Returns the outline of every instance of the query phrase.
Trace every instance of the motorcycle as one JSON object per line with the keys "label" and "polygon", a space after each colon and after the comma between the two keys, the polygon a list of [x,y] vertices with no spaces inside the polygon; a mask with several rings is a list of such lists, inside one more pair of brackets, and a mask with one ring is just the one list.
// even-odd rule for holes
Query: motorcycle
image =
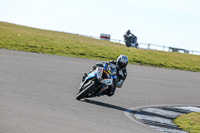
{"label": "motorcycle", "polygon": [[104,69],[107,67],[97,67],[96,69],[88,73],[86,77],[82,81],[80,84],[80,87],[78,93],[76,97],[77,100],[80,100],[84,98],[90,98],[98,96],[102,96],[105,93],[109,86],[114,86],[117,81],[116,69],[111,69],[111,68],[107,71]]}
{"label": "motorcycle", "polygon": [[125,43],[127,47],[132,47],[130,46],[137,48],[139,48],[139,46],[137,42],[137,37],[132,34],[128,35],[124,35]]}

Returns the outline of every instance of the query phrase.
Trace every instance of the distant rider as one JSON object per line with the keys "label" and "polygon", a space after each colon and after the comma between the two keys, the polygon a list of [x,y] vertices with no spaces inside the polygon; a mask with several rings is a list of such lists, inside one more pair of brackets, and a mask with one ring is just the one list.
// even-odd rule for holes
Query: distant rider
{"label": "distant rider", "polygon": [[134,38],[137,38],[134,34],[133,35],[129,29],[125,34],[124,37],[125,39],[129,39],[130,37],[131,34]]}
{"label": "distant rider", "polygon": [[137,42],[137,38],[134,34],[133,35],[129,29],[124,35],[125,42],[127,47],[134,46],[132,47],[139,48],[139,46]]}
{"label": "distant rider", "polygon": [[[110,87],[104,91],[104,94],[108,94],[106,95],[110,96],[114,95],[116,88],[117,86],[117,88],[121,88],[123,84],[124,80],[125,81],[127,74],[126,67],[128,63],[128,57],[124,55],[120,55],[117,59],[117,61],[100,62],[98,63],[94,66],[93,67],[92,71],[96,69],[98,67],[103,67],[108,71],[112,69],[116,70],[116,74],[118,78],[116,83],[112,86],[108,86]],[[83,81],[87,75],[86,73],[83,77]]]}

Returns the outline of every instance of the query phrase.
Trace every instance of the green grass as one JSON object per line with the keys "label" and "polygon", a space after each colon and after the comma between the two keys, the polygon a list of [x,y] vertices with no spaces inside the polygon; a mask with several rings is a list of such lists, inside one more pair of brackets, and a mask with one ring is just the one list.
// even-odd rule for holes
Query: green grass
{"label": "green grass", "polygon": [[182,129],[191,133],[200,133],[200,113],[194,112],[191,113],[182,115],[178,117],[174,120],[174,123],[180,127]]}
{"label": "green grass", "polygon": [[116,60],[117,57],[122,54],[127,55],[131,64],[134,64],[152,66],[166,68],[183,70],[200,72],[200,56],[196,55],[192,55],[179,53],[166,52],[150,50],[146,50],[131,48],[129,48],[124,45],[118,43],[114,43],[109,41],[100,40],[82,36],[79,35],[53,31],[44,30],[23,26],[2,22],[0,22],[0,48],[16,50],[32,52],[64,56],[76,57],[92,59],[105,60]]}

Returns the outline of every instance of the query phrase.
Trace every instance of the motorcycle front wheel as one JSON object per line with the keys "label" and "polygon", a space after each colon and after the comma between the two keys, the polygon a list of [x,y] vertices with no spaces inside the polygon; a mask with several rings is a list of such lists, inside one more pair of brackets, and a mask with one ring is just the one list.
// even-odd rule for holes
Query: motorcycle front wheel
{"label": "motorcycle front wheel", "polygon": [[131,43],[130,42],[126,42],[126,46],[129,47],[131,46]]}
{"label": "motorcycle front wheel", "polygon": [[[76,97],[77,100],[79,100],[87,96],[89,95],[87,94],[90,94],[96,87],[95,81],[89,81],[89,85],[87,85],[84,89],[83,87],[82,91],[80,91]],[[87,82],[87,84],[88,84],[88,83]]]}

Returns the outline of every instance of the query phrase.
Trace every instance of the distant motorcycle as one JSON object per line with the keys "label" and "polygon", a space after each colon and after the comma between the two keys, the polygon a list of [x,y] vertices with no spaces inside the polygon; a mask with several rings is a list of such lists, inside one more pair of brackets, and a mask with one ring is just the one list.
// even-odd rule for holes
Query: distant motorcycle
{"label": "distant motorcycle", "polygon": [[132,34],[128,35],[124,35],[125,43],[127,47],[132,47],[139,48],[139,46],[137,42],[137,37]]}
{"label": "distant motorcycle", "polygon": [[116,69],[109,70],[107,71],[103,69],[106,67],[97,67],[96,69],[87,74],[87,77],[81,82],[80,87],[78,93],[76,97],[77,100],[79,100],[83,98],[89,98],[98,96],[102,96],[108,87],[114,85],[117,81],[117,75]]}

